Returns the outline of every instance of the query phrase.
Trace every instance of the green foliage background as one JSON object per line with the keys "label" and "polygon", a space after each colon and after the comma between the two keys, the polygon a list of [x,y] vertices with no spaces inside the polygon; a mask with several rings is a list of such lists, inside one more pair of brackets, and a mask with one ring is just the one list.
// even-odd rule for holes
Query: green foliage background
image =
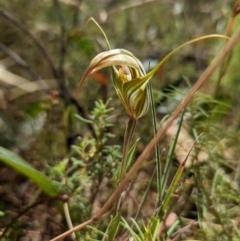
{"label": "green foliage background", "polygon": [[[0,146],[16,152],[38,170],[50,177],[59,188],[61,195],[66,194],[72,199],[70,208],[75,225],[91,216],[91,203],[80,196],[89,190],[82,190],[82,181],[96,181],[97,188],[106,173],[100,175],[90,168],[91,179],[78,180],[90,170],[82,168],[88,162],[82,157],[84,149],[88,153],[94,146],[105,159],[113,156],[118,160],[120,155],[118,151],[123,142],[124,132],[128,117],[115,93],[107,70],[100,72],[108,84],[101,83],[94,77],[89,77],[84,84],[80,95],[76,97],[76,89],[79,81],[93,56],[107,49],[100,32],[94,24],[85,22],[93,16],[100,24],[106,33],[113,48],[124,48],[130,50],[142,61],[150,65],[161,58],[179,45],[193,38],[207,34],[215,33],[224,34],[235,1],[230,0],[216,1],[198,0],[156,1],[72,0],[36,0],[8,1],[0,0],[1,11],[6,10],[18,20],[17,25],[22,24],[41,44],[51,59],[57,74],[33,41],[0,12],[0,41],[5,47],[10,49],[26,62],[29,68],[24,69],[1,48],[0,55],[0,67],[15,75],[0,74]],[[215,89],[218,74],[217,70],[204,88],[203,93],[195,98],[187,111],[191,113],[191,117],[188,121],[188,131],[190,136],[195,137],[202,132],[206,133],[201,144],[209,155],[208,164],[196,170],[192,168],[187,174],[194,172],[199,179],[194,181],[198,190],[191,197],[204,218],[213,213],[216,222],[224,227],[222,240],[233,240],[239,236],[238,224],[233,225],[231,235],[226,230],[229,222],[238,218],[234,211],[239,204],[238,194],[239,170],[237,159],[239,152],[239,121],[240,117],[239,106],[239,52],[237,47],[232,54],[229,66],[215,97],[212,97]],[[152,80],[156,104],[164,94],[163,87],[180,81],[179,91],[181,98],[188,88],[192,85],[226,41],[213,39],[199,42],[185,48],[173,57]],[[36,200],[43,200],[47,197],[39,191],[34,184],[3,164],[0,164],[0,210],[4,213],[2,229],[16,216],[12,212],[23,210]],[[64,231],[66,228],[59,202],[54,200],[43,204],[43,208],[31,209],[27,214],[28,220],[36,220],[40,212],[44,212],[54,217],[50,228],[44,223],[47,219],[41,219],[35,229],[39,230],[43,241]],[[134,138],[141,137],[135,154],[140,153],[152,137],[151,119],[150,114],[140,120]],[[103,100],[102,105],[111,97],[111,118],[104,117],[105,109],[99,116],[96,112],[96,100]],[[30,87],[23,91],[22,82],[29,83],[37,81],[29,71],[30,67],[42,78],[37,91],[32,91]],[[24,224],[28,228],[28,221],[17,221],[13,224],[17,231],[12,233],[11,240],[18,240],[18,237],[24,237]],[[206,231],[201,225],[192,237],[202,240],[207,237],[215,238],[219,233]],[[80,146],[84,139],[86,145],[80,152],[72,149],[70,145]],[[169,148],[170,142],[166,140],[159,144],[162,150]],[[158,113],[158,123],[171,111],[171,107],[166,113]],[[103,196],[108,196],[115,179],[106,185],[109,188]],[[76,118],[76,114],[91,121],[86,123]],[[179,101],[169,93],[170,104]],[[61,182],[63,177],[69,178],[66,187]],[[101,138],[105,138],[106,150],[100,143]],[[81,215],[76,214],[74,210],[87,211]],[[238,26],[240,21],[237,17],[233,30]],[[98,129],[102,121],[108,125]],[[147,166],[151,172],[153,168],[150,162]],[[88,231],[84,240],[92,240],[86,238],[92,231]],[[98,196],[99,201],[104,203],[104,198]],[[230,153],[227,161],[225,149]],[[43,83],[50,87],[44,90]],[[84,163],[78,163],[79,159],[84,159]],[[212,213],[208,206],[214,207]],[[71,169],[64,169],[72,164]],[[113,170],[118,167],[114,163]],[[108,174],[112,178],[112,170]],[[207,198],[211,192],[211,200]],[[231,214],[225,214],[231,209]],[[71,164],[66,161],[71,159]]]}

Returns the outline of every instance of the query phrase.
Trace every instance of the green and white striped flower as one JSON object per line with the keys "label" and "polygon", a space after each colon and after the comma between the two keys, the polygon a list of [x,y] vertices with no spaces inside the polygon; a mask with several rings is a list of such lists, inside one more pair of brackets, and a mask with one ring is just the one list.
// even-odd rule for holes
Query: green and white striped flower
{"label": "green and white striped flower", "polygon": [[146,75],[144,68],[139,59],[135,57],[132,53],[124,49],[112,49],[99,54],[93,58],[79,83],[78,89],[79,91],[84,80],[88,75],[93,73],[103,68],[108,67],[112,67],[113,73],[113,80],[114,86],[118,95],[122,102],[127,112],[132,118],[137,119],[141,117],[146,114],[149,108],[150,101],[149,92],[147,86],[148,82],[151,77]]}
{"label": "green and white striped flower", "polygon": [[179,46],[172,51],[161,60],[150,72],[146,74],[144,68],[139,59],[135,57],[132,53],[124,49],[111,49],[105,33],[94,19],[90,18],[97,25],[102,32],[104,36],[109,50],[99,54],[93,58],[79,83],[78,89],[78,93],[84,80],[88,75],[93,73],[103,68],[108,67],[112,67],[113,73],[113,81],[115,89],[123,104],[127,112],[132,118],[137,119],[141,117],[146,114],[149,108],[150,100],[150,96],[149,91],[147,85],[150,79],[156,72],[171,56],[182,48],[188,45],[198,41],[210,38],[218,38],[229,39],[229,37],[222,35],[214,34],[202,36],[189,41]]}

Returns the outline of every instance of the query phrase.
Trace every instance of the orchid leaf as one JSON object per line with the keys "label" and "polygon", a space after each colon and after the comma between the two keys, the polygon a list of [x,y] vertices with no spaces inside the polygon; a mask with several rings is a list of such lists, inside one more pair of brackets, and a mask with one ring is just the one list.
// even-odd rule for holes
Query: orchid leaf
{"label": "orchid leaf", "polygon": [[120,213],[117,213],[115,217],[113,217],[108,226],[108,232],[107,230],[108,236],[108,240],[110,241],[114,240],[115,237],[118,231],[120,225],[121,215]]}
{"label": "orchid leaf", "polygon": [[127,159],[127,169],[128,169],[132,161],[133,156],[138,143],[140,139],[139,137],[134,143],[128,152]]}
{"label": "orchid leaf", "polygon": [[186,164],[188,158],[192,150],[196,143],[196,140],[191,147],[185,158],[180,165],[176,173],[175,173],[174,177],[166,194],[166,195],[163,200],[162,204],[158,213],[159,215],[159,217],[163,217],[167,208],[169,204],[170,198],[171,200],[172,195],[176,189],[176,187],[180,179]]}
{"label": "orchid leaf", "polygon": [[164,63],[174,54],[180,50],[184,47],[196,42],[207,39],[214,38],[220,38],[229,40],[231,38],[229,37],[224,35],[216,34],[209,34],[211,35],[207,35],[196,38],[186,42],[183,44],[179,46],[173,50],[168,54],[150,71],[143,77],[141,78],[146,78],[144,79],[150,78],[157,72],[159,68],[163,66]]}
{"label": "orchid leaf", "polygon": [[13,152],[6,149],[2,147],[0,147],[0,161],[7,165],[11,167],[20,173],[24,175],[37,184],[48,196],[53,197],[59,195],[58,189],[57,188],[51,180],[45,175],[36,169],[19,156]]}

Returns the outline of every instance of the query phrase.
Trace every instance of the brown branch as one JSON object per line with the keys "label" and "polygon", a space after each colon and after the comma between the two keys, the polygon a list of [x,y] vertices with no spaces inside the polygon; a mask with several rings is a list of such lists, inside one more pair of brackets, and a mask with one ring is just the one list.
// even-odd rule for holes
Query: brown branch
{"label": "brown branch", "polygon": [[58,78],[58,74],[56,69],[53,63],[53,62],[45,49],[39,40],[33,36],[31,32],[16,18],[11,14],[9,12],[2,8],[0,8],[0,14],[12,23],[26,35],[38,48],[49,64],[53,73],[53,74],[56,79]]}
{"label": "brown branch", "polygon": [[31,77],[32,75],[33,80],[39,80],[43,86],[44,88],[44,89],[48,90],[50,89],[49,87],[37,73],[18,55],[13,51],[7,47],[7,46],[0,42],[0,49],[11,58],[20,66],[28,72]]}
{"label": "brown branch", "polygon": [[53,0],[54,5],[53,5],[55,10],[56,10],[57,15],[59,24],[60,24],[61,31],[60,36],[60,51],[58,71],[59,73],[59,78],[61,78],[64,83],[65,79],[65,76],[64,65],[66,50],[67,44],[65,30],[65,21],[61,6],[58,0]]}
{"label": "brown branch", "polygon": [[[63,80],[63,71],[58,72],[58,71],[53,63],[53,62],[49,55],[39,40],[33,36],[33,35],[20,21],[7,11],[5,9],[1,8],[0,9],[0,14],[12,23],[26,35],[36,46],[40,51],[47,61],[57,82],[60,93],[59,97],[63,99],[66,103],[70,103],[74,105],[77,109],[80,114],[85,118],[87,118],[86,114],[83,107],[78,103],[77,99],[74,98],[69,91],[65,84]],[[94,129],[91,124],[88,124],[88,127],[94,136],[95,136]],[[64,59],[64,55],[62,52],[62,58],[61,62],[63,63]],[[62,43],[62,47],[64,43]],[[65,49],[64,52],[65,54]],[[60,66],[62,65],[61,63]]]}
{"label": "brown branch", "polygon": [[62,201],[63,202],[67,202],[69,198],[67,195],[64,195],[55,197],[51,198],[48,198],[41,200],[35,202],[18,213],[18,215],[10,221],[11,222],[7,225],[6,226],[1,235],[0,238],[4,238],[5,235],[15,222],[27,212],[31,209],[41,204],[48,202],[52,202],[58,200]]}

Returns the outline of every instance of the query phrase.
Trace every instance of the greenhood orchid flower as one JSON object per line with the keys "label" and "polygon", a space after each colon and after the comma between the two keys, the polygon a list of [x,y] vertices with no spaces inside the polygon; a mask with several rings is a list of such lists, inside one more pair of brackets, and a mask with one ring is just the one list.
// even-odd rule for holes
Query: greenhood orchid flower
{"label": "greenhood orchid flower", "polygon": [[104,32],[95,20],[92,17],[90,20],[94,21],[99,28],[102,32],[105,38],[109,50],[101,53],[94,57],[90,63],[81,80],[78,87],[77,93],[79,92],[83,82],[88,75],[93,73],[103,68],[108,67],[112,68],[113,77],[113,81],[115,89],[121,101],[130,117],[136,120],[146,114],[149,108],[150,102],[150,95],[148,86],[147,86],[150,79],[163,64],[176,52],[185,46],[204,39],[213,38],[219,38],[230,39],[226,36],[215,34],[208,35],[199,37],[195,39],[189,41],[179,46],[172,51],[161,60],[150,72],[146,74],[145,70],[139,59],[135,57],[132,53],[124,49],[111,49],[108,41],[106,36]]}
{"label": "greenhood orchid flower", "polygon": [[112,67],[113,77],[113,81],[115,89],[119,97],[127,112],[132,118],[137,119],[141,117],[146,114],[149,108],[150,101],[149,92],[147,85],[150,78],[151,77],[147,77],[144,68],[139,59],[135,57],[132,53],[124,49],[113,49],[101,53],[94,57],[90,63],[81,80],[78,87],[78,91],[79,91],[84,80],[88,75],[93,73],[103,68],[108,67]]}

